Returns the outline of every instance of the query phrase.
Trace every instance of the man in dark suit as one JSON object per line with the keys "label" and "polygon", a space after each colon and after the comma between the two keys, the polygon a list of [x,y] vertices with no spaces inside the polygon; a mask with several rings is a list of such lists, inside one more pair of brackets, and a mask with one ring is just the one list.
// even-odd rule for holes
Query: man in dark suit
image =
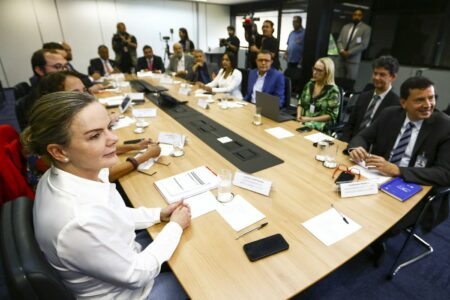
{"label": "man in dark suit", "polygon": [[257,55],[256,60],[257,68],[250,71],[248,79],[248,86],[247,93],[244,99],[249,102],[256,103],[255,95],[257,90],[258,91],[266,93],[279,97],[279,106],[282,107],[284,106],[285,98],[285,84],[284,86],[285,79],[283,74],[279,71],[271,67],[273,62],[271,52],[267,50],[261,50]]}
{"label": "man in dark suit", "polygon": [[90,60],[90,65],[88,69],[89,75],[95,80],[96,80],[103,76],[118,72],[120,72],[116,67],[115,61],[109,59],[109,52],[108,47],[104,45],[100,45],[98,48],[98,53],[99,57]]}
{"label": "man in dark suit", "polygon": [[363,16],[363,12],[361,8],[356,8],[353,13],[352,18],[352,23],[344,25],[337,40],[337,47],[339,51],[339,57],[337,61],[336,72],[336,77],[346,78],[356,80],[359,69],[359,65],[361,60],[362,52],[368,47],[371,33],[371,27],[363,22],[362,23]]}
{"label": "man in dark suit", "polygon": [[[372,125],[362,131],[352,139],[349,145],[350,156],[356,162],[365,161],[366,166],[372,166],[382,174],[393,177],[400,176],[406,181],[425,185],[444,186],[450,186],[450,118],[443,113],[435,110],[436,99],[433,83],[425,77],[411,77],[402,84],[400,92],[401,94],[400,107],[391,107],[384,110]],[[371,155],[368,151],[372,148]]]}
{"label": "man in dark suit", "polygon": [[155,73],[163,73],[165,72],[165,68],[163,63],[161,57],[154,55],[153,52],[152,47],[145,45],[143,49],[144,56],[137,59],[137,71],[145,70],[146,71],[151,71]]}
{"label": "man in dark suit", "polygon": [[396,93],[392,91],[392,83],[396,80],[399,67],[397,59],[391,56],[381,56],[374,61],[372,65],[373,69],[372,78],[374,89],[362,93],[358,96],[358,99],[351,112],[348,122],[345,123],[341,140],[348,142],[362,130],[370,125],[380,114],[383,109],[390,106],[399,106],[399,97]]}

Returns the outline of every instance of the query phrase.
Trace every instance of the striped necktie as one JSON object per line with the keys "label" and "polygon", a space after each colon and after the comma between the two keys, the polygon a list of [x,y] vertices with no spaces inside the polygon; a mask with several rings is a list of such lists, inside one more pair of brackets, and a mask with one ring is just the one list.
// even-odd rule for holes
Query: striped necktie
{"label": "striped necktie", "polygon": [[374,95],[365,113],[362,121],[360,127],[361,130],[369,126],[372,120],[372,116],[376,103],[382,98],[378,95]]}
{"label": "striped necktie", "polygon": [[404,154],[409,143],[411,138],[412,130],[415,126],[411,121],[407,125],[406,129],[402,135],[396,147],[393,151],[391,156],[390,161],[391,162],[398,165],[400,162]]}

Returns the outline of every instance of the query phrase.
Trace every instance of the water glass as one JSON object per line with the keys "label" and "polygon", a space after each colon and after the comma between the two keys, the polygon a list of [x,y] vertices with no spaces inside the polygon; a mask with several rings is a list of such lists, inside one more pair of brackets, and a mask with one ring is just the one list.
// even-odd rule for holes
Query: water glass
{"label": "water glass", "polygon": [[324,162],[326,159],[328,151],[329,146],[330,146],[328,142],[324,141],[319,141],[317,144],[317,153],[315,157],[316,160]]}
{"label": "water glass", "polygon": [[182,138],[175,138],[172,143],[173,149],[171,155],[175,157],[178,157],[184,155],[183,144]]}
{"label": "water glass", "polygon": [[262,111],[262,107],[260,107],[256,106],[255,111],[255,113],[253,117],[253,124],[257,126],[261,125],[262,123],[262,117],[261,115]]}
{"label": "water glass", "polygon": [[233,195],[231,191],[232,183],[232,173],[230,170],[226,169],[220,169],[218,175],[219,181],[217,199],[218,201],[223,203],[231,201],[233,199]]}
{"label": "water glass", "polygon": [[337,164],[336,160],[337,152],[338,147],[334,144],[333,145],[329,145],[326,150],[325,157],[325,159],[323,165],[328,168],[336,168]]}

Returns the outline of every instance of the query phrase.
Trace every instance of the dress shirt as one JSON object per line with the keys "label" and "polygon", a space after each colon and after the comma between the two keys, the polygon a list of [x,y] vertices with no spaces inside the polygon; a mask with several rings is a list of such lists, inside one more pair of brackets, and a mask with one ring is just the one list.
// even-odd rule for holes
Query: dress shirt
{"label": "dress shirt", "polygon": [[301,60],[303,55],[304,41],[304,36],[305,32],[303,28],[298,29],[300,30],[294,31],[293,31],[289,34],[287,43],[288,47],[287,49],[288,51],[288,63],[290,63],[299,64]]}
{"label": "dress shirt", "polygon": [[266,72],[262,75],[263,76],[259,75],[259,71],[258,74],[258,76],[253,88],[252,97],[251,101],[252,103],[256,103],[256,91],[257,91],[261,92],[263,88],[265,79],[267,74],[267,72]]}
{"label": "dress shirt", "polygon": [[[237,98],[242,99],[242,94],[240,90],[241,89],[242,73],[238,69],[234,69],[232,73],[228,75],[228,77],[224,79],[224,69],[220,69],[218,74],[215,79],[206,85],[212,88],[212,92],[217,93],[228,93]],[[262,90],[262,84],[261,87]]]}
{"label": "dress shirt", "polygon": [[395,143],[391,151],[390,156],[391,157],[392,157],[392,153],[395,148],[396,148],[399,141],[401,137],[405,131],[409,122],[413,123],[414,127],[412,128],[411,137],[407,147],[403,156],[398,166],[401,167],[408,167],[410,162],[414,147],[418,135],[423,122],[423,120],[416,121],[414,122],[409,119],[407,115],[398,135]]}
{"label": "dress shirt", "polygon": [[34,228],[37,241],[49,262],[57,271],[67,287],[72,290],[78,299],[144,299],[150,294],[155,278],[160,272],[161,264],[169,259],[177,246],[182,233],[181,227],[175,222],[168,223],[154,241],[144,249],[135,241],[135,230],[146,228],[160,221],[160,208],[128,208],[113,184],[108,182],[107,177],[108,171],[99,173],[99,181],[87,180],[56,168],[52,166],[42,177],[38,185],[33,214]]}
{"label": "dress shirt", "polygon": [[[373,111],[370,117],[371,117],[371,120],[373,120],[373,118],[378,108],[381,104],[385,97],[390,91],[392,88],[392,86],[390,86],[386,91],[378,95],[380,98],[375,104]],[[374,97],[376,94],[377,93],[374,93]],[[369,105],[370,107],[370,102]]]}
{"label": "dress shirt", "polygon": [[178,60],[177,67],[177,72],[184,71],[185,71],[185,55],[183,54],[181,58]]}
{"label": "dress shirt", "polygon": [[111,74],[113,72],[113,68],[110,63],[109,60],[105,60],[101,59],[102,63],[103,63],[104,73],[105,74]]}
{"label": "dress shirt", "polygon": [[147,69],[150,71],[154,70],[153,69],[153,57],[149,59],[146,59],[147,63]]}

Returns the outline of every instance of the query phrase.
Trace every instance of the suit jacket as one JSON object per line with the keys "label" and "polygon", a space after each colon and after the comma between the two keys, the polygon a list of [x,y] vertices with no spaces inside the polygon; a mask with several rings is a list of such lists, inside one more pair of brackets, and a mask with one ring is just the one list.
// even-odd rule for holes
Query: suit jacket
{"label": "suit jacket", "polygon": [[[173,54],[170,58],[170,62],[168,67],[166,70],[167,73],[176,72],[177,72],[178,61],[179,61],[177,57],[174,55]],[[184,57],[185,64],[185,69],[188,73],[187,77],[188,76],[191,76],[188,74],[192,72],[192,67],[194,62],[194,58],[190,55],[186,53],[184,54],[185,58]]]}
{"label": "suit jacket", "polygon": [[68,70],[73,72],[77,74],[80,79],[83,83],[86,88],[91,88],[89,87],[93,86],[93,82],[91,80],[88,75],[81,73],[75,69],[71,63],[67,63],[68,69]]}
{"label": "suit jacket", "polygon": [[[413,150],[409,166],[400,168],[401,177],[406,181],[427,185],[444,186],[450,186],[450,117],[439,111],[434,111],[431,117],[424,120],[416,140]],[[383,157],[388,160],[406,116],[405,111],[400,107],[390,107],[383,110],[380,115],[373,124],[361,131],[358,135],[353,138],[349,144],[349,148],[361,146],[367,150],[372,145],[372,153]],[[416,160],[419,155],[425,155],[426,159],[425,167],[415,167]]]}
{"label": "suit jacket", "polygon": [[[88,74],[91,75],[96,72],[103,76],[105,75],[105,72],[102,60],[100,59],[102,58],[95,58],[90,60],[90,65],[88,69]],[[109,62],[112,68],[115,68],[116,66],[116,65],[115,61],[108,59]]]}
{"label": "suit jacket", "polygon": [[[163,73],[165,72],[165,68],[162,60],[161,57],[154,55],[153,58],[153,70],[159,70]],[[137,63],[136,71],[144,70],[147,69],[148,65],[147,63],[147,59],[143,56],[138,58]]]}
{"label": "suit jacket", "polygon": [[[360,126],[365,114],[374,94],[374,90],[370,90],[372,91],[367,91],[360,94],[357,101],[352,110],[349,119],[345,124],[343,129],[343,133],[342,140],[348,142],[360,131]],[[399,106],[399,96],[391,89],[386,95],[377,109],[373,117],[372,124],[380,114],[383,109],[390,106]]]}
{"label": "suit jacket", "polygon": [[[263,87],[262,92],[270,94],[279,97],[279,106],[284,108],[285,96],[285,79],[283,74],[279,71],[271,67],[267,72],[266,78],[265,78]],[[252,94],[253,92],[253,88],[257,80],[258,76],[258,69],[252,69],[249,74],[248,79],[248,83],[247,94],[244,99],[247,101],[251,101]]]}
{"label": "suit jacket", "polygon": [[[348,48],[349,55],[346,61],[353,63],[359,63],[361,59],[361,55],[364,50],[368,47],[370,39],[371,33],[371,27],[363,22],[362,21],[358,24],[356,32],[353,35]],[[337,42],[338,52],[344,50],[347,44],[350,33],[353,27],[353,23],[349,23],[344,25],[339,35]]]}

